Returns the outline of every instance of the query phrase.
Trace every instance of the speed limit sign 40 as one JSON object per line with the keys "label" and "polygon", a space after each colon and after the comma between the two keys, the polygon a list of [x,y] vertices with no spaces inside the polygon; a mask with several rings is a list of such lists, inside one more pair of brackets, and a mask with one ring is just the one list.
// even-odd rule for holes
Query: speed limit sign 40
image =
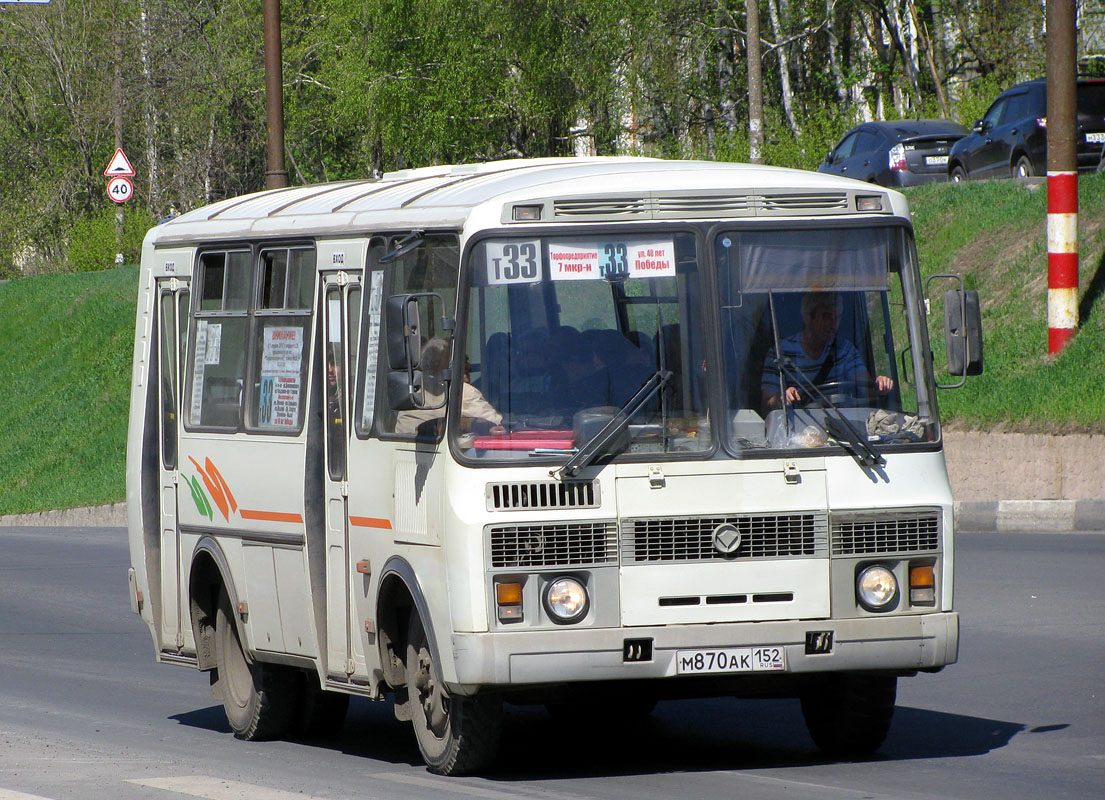
{"label": "speed limit sign 40", "polygon": [[107,183],[107,191],[109,198],[117,203],[124,203],[130,199],[134,192],[133,182],[128,177],[114,177]]}

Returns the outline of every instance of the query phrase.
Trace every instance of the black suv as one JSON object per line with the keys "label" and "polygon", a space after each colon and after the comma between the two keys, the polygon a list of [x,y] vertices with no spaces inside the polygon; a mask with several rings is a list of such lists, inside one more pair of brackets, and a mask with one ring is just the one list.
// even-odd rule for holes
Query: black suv
{"label": "black suv", "polygon": [[[955,144],[951,151],[948,164],[948,176],[953,181],[978,178],[1023,177],[1045,174],[1047,162],[1046,80],[1040,79],[1019,84],[1000,94],[981,120],[974,123],[972,133]],[[1082,79],[1077,81],[1077,153],[1079,170],[1098,169],[1105,146],[1105,79]]]}

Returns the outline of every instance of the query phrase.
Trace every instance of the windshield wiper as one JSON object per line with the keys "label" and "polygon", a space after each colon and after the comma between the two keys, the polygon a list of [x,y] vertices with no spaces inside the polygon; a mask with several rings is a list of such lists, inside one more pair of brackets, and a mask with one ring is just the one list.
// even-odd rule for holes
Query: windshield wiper
{"label": "windshield wiper", "polygon": [[[852,424],[839,409],[801,370],[797,369],[792,360],[786,357],[777,358],[779,369],[811,396],[817,398],[828,412],[823,425],[825,431],[851,455],[861,467],[885,466],[885,459]],[[784,397],[784,415],[785,413],[785,394]]]}
{"label": "windshield wiper", "polygon": [[653,395],[664,386],[673,375],[671,371],[660,369],[655,372],[600,430],[576,451],[575,455],[560,468],[550,471],[549,475],[558,478],[573,477],[582,468],[592,463],[628,424],[630,420]]}

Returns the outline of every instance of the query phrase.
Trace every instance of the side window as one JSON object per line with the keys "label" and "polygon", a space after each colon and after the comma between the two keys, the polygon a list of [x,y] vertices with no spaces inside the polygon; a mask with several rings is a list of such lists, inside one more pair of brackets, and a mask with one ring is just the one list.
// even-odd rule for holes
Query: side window
{"label": "side window", "polygon": [[996,126],[1001,119],[1007,103],[1008,99],[1004,97],[998,99],[988,110],[983,119],[984,125],[987,124],[991,127]]}
{"label": "side window", "polygon": [[[457,286],[459,267],[459,238],[454,234],[426,234],[420,246],[384,264],[382,299],[398,294],[433,292],[439,294],[445,305],[422,297],[419,302],[423,331],[422,371],[427,406],[444,402],[446,385],[443,374],[451,360],[452,332],[442,328],[442,314],[455,319]],[[376,432],[437,441],[444,429],[445,408],[396,411],[388,406],[386,395],[386,374],[389,360],[380,352],[375,417]],[[370,262],[375,265],[403,239],[403,233],[388,237],[381,237],[373,241],[369,253]],[[380,348],[385,349],[387,344],[381,343]]]}
{"label": "side window", "polygon": [[249,250],[205,251],[200,254],[196,274],[199,285],[199,301],[195,310],[193,333],[187,350],[189,382],[185,398],[185,427],[199,427],[224,430],[236,430],[240,424],[246,363],[251,254]]}
{"label": "side window", "polygon": [[859,133],[853,133],[846,137],[841,143],[835,152],[833,159],[834,163],[838,162],[851,156],[854,152]]}
{"label": "side window", "polygon": [[246,423],[250,428],[270,432],[298,433],[303,424],[310,334],[311,306],[315,269],[315,254],[312,247],[262,249],[259,259],[260,296],[252,335],[253,377]]}
{"label": "side window", "polygon": [[873,151],[877,143],[877,136],[873,133],[869,131],[862,131],[858,134],[855,149],[855,154],[859,155]]}
{"label": "side window", "polygon": [[1002,116],[1002,124],[1013,124],[1018,122],[1027,117],[1029,112],[1028,105],[1028,94],[1023,92],[1022,93],[1011,95],[1009,98]]}

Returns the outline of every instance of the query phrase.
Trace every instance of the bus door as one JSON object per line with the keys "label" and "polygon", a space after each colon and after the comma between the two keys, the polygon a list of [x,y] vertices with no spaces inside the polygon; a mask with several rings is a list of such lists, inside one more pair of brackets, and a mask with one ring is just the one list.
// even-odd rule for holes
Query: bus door
{"label": "bus door", "polygon": [[159,406],[160,493],[161,623],[160,638],[162,650],[178,650],[184,646],[183,612],[186,607],[182,577],[182,558],[177,513],[178,467],[178,434],[180,418],[181,365],[184,352],[188,327],[189,295],[188,283],[178,278],[160,279],[157,284],[157,313],[159,361]]}
{"label": "bus door", "polygon": [[340,271],[322,274],[322,333],[324,337],[325,383],[324,395],[325,437],[325,454],[326,582],[326,631],[327,671],[329,675],[344,681],[354,672],[351,623],[351,583],[355,566],[350,561],[348,518],[348,450],[351,427],[350,391],[352,378],[355,374],[356,344],[361,304],[360,276],[355,273]]}

